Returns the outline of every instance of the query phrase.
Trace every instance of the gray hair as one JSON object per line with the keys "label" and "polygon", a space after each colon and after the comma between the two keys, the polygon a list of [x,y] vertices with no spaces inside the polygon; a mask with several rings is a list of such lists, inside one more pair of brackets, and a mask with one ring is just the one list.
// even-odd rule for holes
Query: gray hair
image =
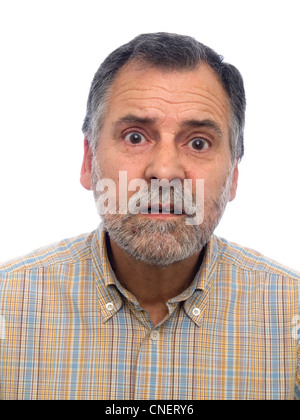
{"label": "gray hair", "polygon": [[230,135],[230,144],[232,161],[242,158],[244,151],[244,132],[246,101],[243,80],[239,71],[232,65],[224,62],[222,57],[213,50],[189,36],[161,32],[139,35],[128,43],[116,49],[106,58],[97,71],[92,82],[88,98],[86,115],[82,128],[83,133],[88,140],[93,153],[96,151],[104,118],[109,89],[116,76],[122,67],[130,61],[137,60],[147,63],[157,68],[168,70],[194,70],[202,62],[207,63],[216,73],[228,97],[231,108]]}

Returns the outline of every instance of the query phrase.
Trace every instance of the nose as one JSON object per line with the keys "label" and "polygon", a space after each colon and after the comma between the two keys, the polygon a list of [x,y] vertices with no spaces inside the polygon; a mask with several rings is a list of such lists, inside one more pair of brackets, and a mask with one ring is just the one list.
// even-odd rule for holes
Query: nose
{"label": "nose", "polygon": [[152,179],[166,179],[170,181],[174,179],[179,179],[183,181],[185,177],[185,171],[178,147],[174,141],[165,141],[162,138],[153,148],[146,166],[145,175],[146,180],[149,181]]}

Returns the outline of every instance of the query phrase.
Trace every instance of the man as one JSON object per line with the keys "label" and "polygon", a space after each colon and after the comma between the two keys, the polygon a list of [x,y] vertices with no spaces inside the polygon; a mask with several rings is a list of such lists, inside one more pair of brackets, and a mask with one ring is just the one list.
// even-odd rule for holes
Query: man
{"label": "man", "polygon": [[81,180],[83,186],[94,191],[97,208],[104,222],[94,233],[63,241],[1,266],[0,313],[2,320],[2,338],[0,342],[0,382],[2,399],[297,399],[300,395],[300,380],[298,327],[300,316],[300,275],[254,252],[218,238],[213,234],[227,203],[235,198],[238,178],[238,164],[243,154],[243,136],[245,105],[243,82],[238,70],[209,48],[191,38],[174,34],[158,33],[141,35],[112,53],[99,68],[92,83],[83,130],[85,138]]}

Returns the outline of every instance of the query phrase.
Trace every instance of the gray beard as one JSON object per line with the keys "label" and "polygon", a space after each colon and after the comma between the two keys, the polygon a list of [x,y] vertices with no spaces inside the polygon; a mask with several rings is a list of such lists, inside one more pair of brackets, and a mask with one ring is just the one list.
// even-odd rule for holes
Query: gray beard
{"label": "gray beard", "polygon": [[[102,220],[111,240],[113,241],[135,259],[149,265],[165,267],[188,258],[194,254],[200,252],[210,239],[223,214],[230,195],[233,171],[231,170],[225,181],[218,199],[205,204],[204,221],[199,225],[186,225],[184,216],[179,217],[174,220],[158,220],[148,219],[144,216],[131,214],[111,214],[107,213],[101,216]],[[95,200],[97,199],[96,186],[98,180],[101,179],[100,173],[96,159],[93,159],[92,172],[92,187],[94,192]]]}
{"label": "gray beard", "polygon": [[188,226],[182,221],[144,220],[140,220],[139,215],[111,215],[107,214],[102,216],[106,228],[111,239],[116,243],[135,259],[147,264],[165,267],[176,262],[187,259],[195,253],[201,251],[211,236],[211,232],[199,226]]}

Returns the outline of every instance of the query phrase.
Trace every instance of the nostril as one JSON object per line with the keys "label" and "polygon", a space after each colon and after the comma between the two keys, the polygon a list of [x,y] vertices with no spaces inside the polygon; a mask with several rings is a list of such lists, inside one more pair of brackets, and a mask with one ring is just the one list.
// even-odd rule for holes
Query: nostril
{"label": "nostril", "polygon": [[185,166],[182,160],[177,156],[173,158],[172,156],[166,157],[166,153],[162,152],[153,156],[147,161],[144,176],[147,181],[154,180],[168,179],[170,181],[173,179],[178,178],[183,180],[185,177]]}

